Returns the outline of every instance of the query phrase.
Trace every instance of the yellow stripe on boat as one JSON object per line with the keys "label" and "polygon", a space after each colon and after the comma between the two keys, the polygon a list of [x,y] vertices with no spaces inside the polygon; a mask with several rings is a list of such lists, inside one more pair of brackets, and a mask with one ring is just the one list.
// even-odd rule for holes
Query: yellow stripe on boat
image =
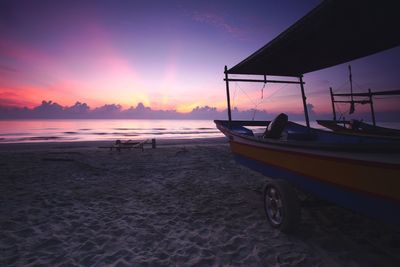
{"label": "yellow stripe on boat", "polygon": [[253,146],[235,142],[231,142],[231,148],[233,152],[263,163],[269,165],[292,171],[305,176],[325,182],[334,184],[351,189],[368,193],[395,200],[400,202],[400,168],[389,164],[386,168],[384,164],[361,162],[354,160],[345,160],[332,157],[299,153],[295,152],[281,151],[273,149],[260,148]]}

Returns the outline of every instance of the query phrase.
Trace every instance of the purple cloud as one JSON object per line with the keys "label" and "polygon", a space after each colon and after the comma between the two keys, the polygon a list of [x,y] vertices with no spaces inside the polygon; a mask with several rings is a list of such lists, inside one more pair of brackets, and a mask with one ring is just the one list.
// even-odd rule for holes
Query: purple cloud
{"label": "purple cloud", "polygon": [[[174,110],[156,110],[146,106],[142,103],[138,103],[136,107],[131,107],[125,110],[118,104],[109,104],[96,108],[92,109],[85,103],[77,102],[72,106],[62,106],[57,103],[50,101],[43,101],[40,105],[31,109],[29,108],[24,108],[5,106],[0,106],[0,119],[201,119],[206,120],[223,119],[227,119],[227,110],[217,110],[217,108],[209,106],[198,106],[188,113],[181,113]],[[232,118],[235,120],[271,120],[278,114],[262,110],[256,109],[239,110],[236,106],[232,110]],[[313,104],[307,104],[310,117],[311,120],[318,119],[329,119],[332,117],[331,113],[316,113]],[[377,112],[376,115],[380,121],[399,121],[398,113],[388,112]],[[289,120],[296,121],[304,121],[304,114],[300,113],[288,112]],[[369,112],[358,113],[360,117],[369,118]]]}
{"label": "purple cloud", "polygon": [[244,34],[244,31],[239,28],[234,26],[230,24],[222,17],[216,14],[212,13],[197,13],[197,12],[192,15],[192,19],[197,22],[209,24],[223,30],[224,31],[231,34],[235,37],[242,38]]}

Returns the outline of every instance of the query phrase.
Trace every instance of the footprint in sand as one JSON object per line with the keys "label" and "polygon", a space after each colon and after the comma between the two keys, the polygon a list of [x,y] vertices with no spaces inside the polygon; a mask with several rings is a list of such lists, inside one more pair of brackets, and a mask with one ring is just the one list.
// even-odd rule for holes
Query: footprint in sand
{"label": "footprint in sand", "polygon": [[277,257],[277,261],[280,265],[285,266],[296,266],[300,264],[306,260],[306,255],[302,253],[294,252],[283,252],[285,253],[278,254]]}

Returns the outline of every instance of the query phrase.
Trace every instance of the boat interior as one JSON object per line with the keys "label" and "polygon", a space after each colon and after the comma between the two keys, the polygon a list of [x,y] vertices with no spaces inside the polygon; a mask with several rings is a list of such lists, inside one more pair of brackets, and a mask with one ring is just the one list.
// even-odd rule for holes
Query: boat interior
{"label": "boat interior", "polygon": [[313,148],[320,149],[379,152],[391,152],[400,153],[400,138],[388,137],[371,136],[348,134],[322,130],[309,127],[290,121],[285,113],[280,113],[274,120],[270,121],[216,120],[217,127],[227,135],[234,135],[248,140],[272,144],[284,144],[288,146]]}

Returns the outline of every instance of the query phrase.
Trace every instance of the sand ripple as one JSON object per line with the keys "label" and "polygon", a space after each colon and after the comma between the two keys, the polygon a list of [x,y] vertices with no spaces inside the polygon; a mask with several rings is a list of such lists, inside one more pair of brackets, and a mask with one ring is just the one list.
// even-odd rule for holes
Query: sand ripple
{"label": "sand ripple", "polygon": [[88,148],[76,148],[72,151],[67,149],[3,153],[0,162],[1,169],[0,192],[0,266],[183,266],[396,266],[400,258],[400,234],[398,230],[367,219],[335,206],[313,205],[303,208],[303,220],[296,235],[288,236],[271,228],[263,215],[262,189],[266,178],[235,164],[226,145],[206,146],[185,146],[161,147],[154,150],[124,152],[120,153]]}

